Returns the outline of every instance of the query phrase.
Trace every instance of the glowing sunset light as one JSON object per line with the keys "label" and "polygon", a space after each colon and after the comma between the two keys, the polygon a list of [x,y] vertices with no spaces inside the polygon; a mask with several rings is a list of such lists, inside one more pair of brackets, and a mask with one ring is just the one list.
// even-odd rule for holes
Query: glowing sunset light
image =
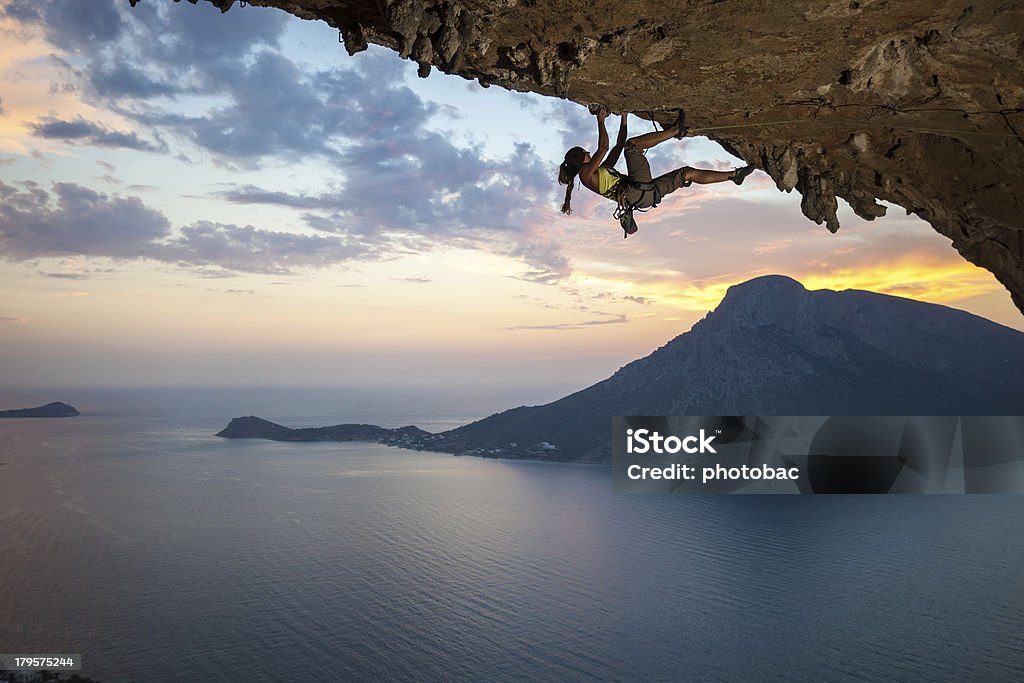
{"label": "glowing sunset light", "polygon": [[[842,230],[834,236],[800,215],[798,194],[780,194],[762,173],[742,185],[692,186],[666,197],[658,208],[638,216],[639,233],[624,241],[610,202],[577,187],[571,216],[563,216],[556,169],[568,146],[595,144],[595,119],[573,102],[476,86],[436,73],[426,80],[415,77],[415,65],[377,47],[350,59],[338,46],[335,30],[254,5],[226,17],[209,4],[97,2],[0,2],[0,323],[0,361],[12,383],[71,382],[145,383],[340,382],[483,378],[522,383],[538,376],[569,387],[597,380],[681,333],[719,303],[729,286],[771,272],[792,276],[809,288],[862,289],[958,306],[1012,326],[1024,327],[1005,290],[988,272],[967,264],[931,228],[897,208],[870,225],[841,209]],[[647,155],[656,174],[690,162],[724,170],[742,163],[705,138],[661,144]],[[632,134],[648,130],[634,117]]]}

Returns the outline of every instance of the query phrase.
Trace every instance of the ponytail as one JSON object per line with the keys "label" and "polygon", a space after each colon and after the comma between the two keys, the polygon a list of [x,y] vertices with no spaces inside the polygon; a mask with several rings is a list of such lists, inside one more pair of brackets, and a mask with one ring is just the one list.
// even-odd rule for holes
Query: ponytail
{"label": "ponytail", "polygon": [[567,215],[571,214],[571,198],[574,185],[577,176],[582,166],[586,154],[585,150],[579,147],[574,147],[568,151],[562,164],[560,165],[558,179],[559,183],[567,186],[563,203],[561,207],[561,212]]}
{"label": "ponytail", "polygon": [[560,165],[559,172],[559,184],[566,184],[566,189],[563,203],[561,207],[561,212],[567,215],[571,214],[571,197],[576,177],[578,173],[578,169],[574,169],[569,166],[568,162],[564,162]]}

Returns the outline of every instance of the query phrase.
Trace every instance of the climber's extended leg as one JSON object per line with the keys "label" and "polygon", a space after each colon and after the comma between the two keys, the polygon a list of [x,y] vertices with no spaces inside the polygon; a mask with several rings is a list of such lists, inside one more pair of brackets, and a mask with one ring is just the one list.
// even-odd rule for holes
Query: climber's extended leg
{"label": "climber's extended leg", "polygon": [[657,187],[657,194],[651,193],[636,193],[635,199],[641,208],[645,208],[651,205],[655,197],[659,199],[683,187],[695,182],[699,184],[712,184],[730,180],[740,185],[745,177],[755,170],[755,166],[751,165],[730,171],[716,171],[683,167],[657,177],[653,181]]}
{"label": "climber's extended leg", "polygon": [[710,184],[722,182],[732,179],[736,171],[718,171],[698,169],[689,167],[684,167],[681,171],[683,172],[685,180],[689,182],[695,182],[699,184]]}
{"label": "climber's extended leg", "polygon": [[749,165],[744,167],[735,169],[731,171],[717,171],[698,169],[687,167],[678,170],[683,172],[684,178],[687,182],[695,182],[699,184],[710,184],[732,180],[735,184],[740,185],[746,177],[757,168],[753,165]]}

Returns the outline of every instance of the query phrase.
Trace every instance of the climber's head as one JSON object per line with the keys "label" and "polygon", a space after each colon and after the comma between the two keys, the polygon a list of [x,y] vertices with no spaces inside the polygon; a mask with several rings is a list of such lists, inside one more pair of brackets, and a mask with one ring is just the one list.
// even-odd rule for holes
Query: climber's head
{"label": "climber's head", "polygon": [[590,160],[590,155],[587,151],[580,147],[574,147],[565,154],[563,163],[560,165],[558,179],[559,183],[567,186],[564,201],[560,211],[566,214],[571,214],[571,196],[574,183],[577,176],[582,166]]}
{"label": "climber's head", "polygon": [[590,158],[589,153],[581,147],[572,147],[565,155],[564,160],[560,167],[559,174],[559,183],[568,185],[574,180],[580,169]]}

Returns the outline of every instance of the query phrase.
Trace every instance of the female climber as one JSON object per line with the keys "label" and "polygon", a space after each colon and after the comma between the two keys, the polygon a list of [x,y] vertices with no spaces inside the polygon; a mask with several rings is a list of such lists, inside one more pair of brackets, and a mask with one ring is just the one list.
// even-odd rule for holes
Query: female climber
{"label": "female climber", "polygon": [[[571,214],[571,198],[574,182],[577,174],[585,188],[618,203],[616,214],[627,236],[636,232],[636,225],[632,218],[632,211],[655,207],[663,196],[692,183],[707,184],[731,180],[739,186],[755,168],[752,164],[729,171],[716,171],[682,167],[653,179],[650,166],[644,154],[645,150],[673,137],[680,139],[686,134],[683,111],[679,112],[676,122],[669,128],[626,139],[626,113],[621,114],[617,144],[609,154],[608,145],[609,140],[605,124],[608,110],[600,105],[593,109],[598,121],[598,147],[593,156],[581,147],[574,147],[567,152],[559,170],[558,182],[567,186],[561,212]],[[613,169],[620,151],[624,151],[628,173],[624,176]]]}

